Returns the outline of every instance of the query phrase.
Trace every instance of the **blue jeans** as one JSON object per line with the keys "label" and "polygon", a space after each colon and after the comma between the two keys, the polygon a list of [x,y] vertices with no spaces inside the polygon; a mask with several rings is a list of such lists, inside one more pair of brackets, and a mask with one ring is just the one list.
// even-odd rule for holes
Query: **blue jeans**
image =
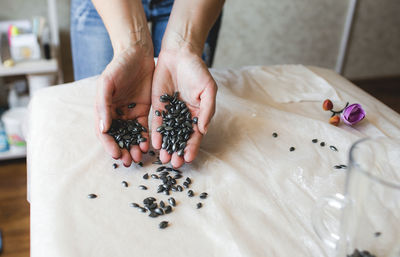
{"label": "blue jeans", "polygon": [[[113,55],[113,51],[110,39],[106,29],[98,13],[90,0],[71,0],[71,43],[75,81],[88,77],[100,74],[104,70],[106,66],[112,59]],[[147,20],[152,22],[152,27],[151,31],[154,49],[154,56],[158,57],[161,47],[161,43],[168,21],[171,10],[172,10],[173,0],[142,0],[143,5]],[[202,57],[206,64],[210,67],[212,63],[216,46],[218,34],[221,22],[221,15],[214,25],[209,34],[205,44]]]}

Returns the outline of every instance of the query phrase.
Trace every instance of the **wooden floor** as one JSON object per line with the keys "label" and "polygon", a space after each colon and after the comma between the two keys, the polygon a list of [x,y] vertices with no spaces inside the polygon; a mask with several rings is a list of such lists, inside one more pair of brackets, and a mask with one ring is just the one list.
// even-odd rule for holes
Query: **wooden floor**
{"label": "wooden floor", "polygon": [[3,247],[3,252],[0,257],[29,257],[29,205],[26,199],[26,165],[25,160],[16,160],[12,161],[0,162],[0,230],[2,231]]}
{"label": "wooden floor", "polygon": [[[26,199],[26,165],[25,160],[0,162],[0,229],[3,235],[3,252],[0,257],[29,257],[29,205]],[[357,85],[386,104],[399,113],[400,113],[400,79],[396,79],[357,81],[352,81]]]}

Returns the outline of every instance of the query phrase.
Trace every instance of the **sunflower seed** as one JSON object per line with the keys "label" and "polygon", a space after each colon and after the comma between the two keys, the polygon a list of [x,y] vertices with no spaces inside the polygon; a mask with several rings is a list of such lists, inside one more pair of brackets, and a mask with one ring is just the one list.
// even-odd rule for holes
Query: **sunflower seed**
{"label": "sunflower seed", "polygon": [[90,194],[89,193],[88,198],[92,199],[97,198],[97,195],[95,194]]}
{"label": "sunflower seed", "polygon": [[331,145],[330,148],[332,151],[336,151],[337,153],[338,150],[335,146]]}
{"label": "sunflower seed", "polygon": [[278,138],[278,135],[275,131],[273,134],[272,132],[272,136],[276,138],[277,136]]}
{"label": "sunflower seed", "polygon": [[130,206],[132,207],[137,208],[140,206],[136,203],[131,203]]}
{"label": "sunflower seed", "polygon": [[168,199],[168,203],[169,202],[171,206],[175,207],[176,206],[176,202],[174,198],[172,197]]}
{"label": "sunflower seed", "polygon": [[124,187],[128,187],[128,183],[126,181],[122,181],[121,183]]}
{"label": "sunflower seed", "polygon": [[168,225],[168,221],[161,221],[163,222],[159,223],[159,228],[161,229],[165,229]]}
{"label": "sunflower seed", "polygon": [[149,177],[148,173],[147,173],[143,175],[143,179],[146,179],[146,181]]}
{"label": "sunflower seed", "polygon": [[291,152],[295,150],[295,147],[290,147],[290,149],[289,149]]}
{"label": "sunflower seed", "polygon": [[202,199],[206,199],[208,195],[208,193],[204,192],[202,193],[201,193],[199,197]]}
{"label": "sunflower seed", "polygon": [[189,197],[193,197],[194,196],[194,192],[191,190],[189,190],[187,194]]}
{"label": "sunflower seed", "polygon": [[196,204],[198,210],[199,209],[202,207],[202,203],[200,202]]}
{"label": "sunflower seed", "polygon": [[147,187],[143,185],[141,185],[140,184],[139,189],[143,190],[147,190]]}
{"label": "sunflower seed", "polygon": [[317,143],[318,141],[318,139],[312,139],[312,143]]}

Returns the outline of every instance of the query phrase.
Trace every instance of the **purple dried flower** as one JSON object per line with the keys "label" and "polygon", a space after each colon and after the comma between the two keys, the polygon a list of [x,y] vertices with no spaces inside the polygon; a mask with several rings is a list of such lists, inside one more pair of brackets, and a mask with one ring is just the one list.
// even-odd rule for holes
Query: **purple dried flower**
{"label": "purple dried flower", "polygon": [[360,104],[354,103],[356,104],[352,104],[346,107],[341,114],[341,117],[343,121],[346,125],[353,125],[364,119],[364,118],[366,114],[364,110],[362,108]]}

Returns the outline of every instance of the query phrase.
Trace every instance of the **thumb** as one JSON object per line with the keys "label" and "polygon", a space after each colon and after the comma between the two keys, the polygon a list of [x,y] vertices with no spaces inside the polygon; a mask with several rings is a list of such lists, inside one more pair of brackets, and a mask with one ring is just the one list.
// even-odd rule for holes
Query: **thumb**
{"label": "thumb", "polygon": [[111,109],[112,105],[112,98],[114,90],[114,82],[107,77],[102,75],[97,82],[97,91],[96,106],[96,110],[98,114],[99,120],[99,129],[100,133],[106,133],[110,128],[112,120],[111,113],[112,113]]}
{"label": "thumb", "polygon": [[216,99],[217,87],[214,81],[213,80],[213,85],[206,87],[205,90],[201,93],[200,98],[200,110],[198,120],[198,127],[200,132],[204,135],[207,133],[208,127],[209,124],[215,112],[215,103]]}

